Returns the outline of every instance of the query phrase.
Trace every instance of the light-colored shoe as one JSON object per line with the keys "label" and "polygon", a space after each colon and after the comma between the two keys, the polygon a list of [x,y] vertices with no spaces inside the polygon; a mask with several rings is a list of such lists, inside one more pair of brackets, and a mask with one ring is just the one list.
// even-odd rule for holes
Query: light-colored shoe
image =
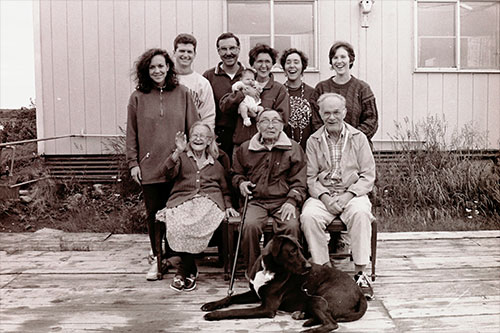
{"label": "light-colored shoe", "polygon": [[158,278],[158,269],[156,257],[154,257],[154,259],[152,262],[152,264],[147,274],[147,280],[150,281],[156,281]]}

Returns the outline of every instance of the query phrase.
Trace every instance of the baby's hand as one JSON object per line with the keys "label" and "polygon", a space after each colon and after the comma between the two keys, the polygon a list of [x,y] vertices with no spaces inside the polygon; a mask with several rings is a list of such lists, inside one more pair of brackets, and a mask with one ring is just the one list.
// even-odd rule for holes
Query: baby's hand
{"label": "baby's hand", "polygon": [[243,122],[244,126],[249,127],[250,127],[252,123],[251,124],[251,120],[250,118],[247,118],[243,119]]}

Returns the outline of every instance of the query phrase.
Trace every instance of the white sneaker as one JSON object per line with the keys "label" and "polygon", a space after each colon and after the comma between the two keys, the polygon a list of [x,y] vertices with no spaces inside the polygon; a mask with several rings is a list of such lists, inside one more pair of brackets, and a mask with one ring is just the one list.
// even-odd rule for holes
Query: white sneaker
{"label": "white sneaker", "polygon": [[152,264],[147,274],[147,280],[150,281],[155,281],[158,279],[157,272],[158,274],[158,269],[156,257],[152,257],[155,259],[153,259]]}

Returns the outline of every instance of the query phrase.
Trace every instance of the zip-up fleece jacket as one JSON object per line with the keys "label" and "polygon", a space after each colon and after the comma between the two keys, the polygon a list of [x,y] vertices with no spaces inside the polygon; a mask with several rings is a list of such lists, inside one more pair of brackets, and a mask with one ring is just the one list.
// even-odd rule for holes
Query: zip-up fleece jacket
{"label": "zip-up fleece jacket", "polygon": [[[270,73],[270,79],[264,88],[260,96],[261,100],[261,106],[272,109],[280,113],[285,125],[288,124],[289,114],[289,96],[286,88],[281,84],[275,81],[273,75]],[[240,145],[244,142],[251,139],[257,132],[255,118],[251,118],[252,124],[251,126],[247,127],[243,125],[243,121],[241,117],[237,117],[236,124],[236,128],[233,137],[233,143],[236,145]],[[220,104],[221,112],[238,116],[238,107],[245,97],[244,93],[240,91],[236,91],[227,94],[221,99]]]}
{"label": "zip-up fleece jacket", "polygon": [[239,68],[232,79],[222,68],[222,61],[216,66],[204,72],[203,75],[210,83],[213,91],[216,108],[216,113],[215,128],[227,128],[234,130],[238,116],[237,114],[229,114],[221,112],[219,101],[226,94],[232,91],[231,88],[234,83],[240,80],[241,73],[245,67],[238,61]]}
{"label": "zip-up fleece jacket", "polygon": [[301,205],[305,198],[306,194],[306,163],[304,153],[299,144],[294,141],[289,139],[284,132],[281,132],[277,142],[271,150],[259,143],[260,133],[256,134],[249,140],[245,142],[237,149],[233,163],[234,175],[232,180],[234,188],[239,189],[239,185],[244,181],[250,181],[257,185],[252,191],[254,200],[271,200],[282,199],[283,203],[287,202],[297,207]]}
{"label": "zip-up fleece jacket", "polygon": [[161,168],[165,161],[175,148],[175,136],[178,131],[188,133],[193,123],[200,119],[188,89],[179,84],[174,90],[168,91],[161,89],[154,89],[149,93],[143,93],[137,90],[133,92],[129,99],[128,108],[126,142],[126,152],[127,162],[130,169],[136,166],[140,166],[142,175],[142,184],[152,184],[165,182],[166,178]]}
{"label": "zip-up fleece jacket", "polygon": [[[347,136],[340,163],[342,175],[342,182],[341,186],[347,191],[352,193],[356,196],[360,196],[368,194],[372,190],[375,179],[375,162],[367,137],[360,131],[346,123]],[[329,193],[328,187],[324,186],[325,180],[331,168],[331,161],[328,146],[326,139],[325,126],[323,125],[314,133],[309,138],[307,142],[306,154],[307,158],[307,180],[308,190],[311,197],[319,199],[322,193]]]}

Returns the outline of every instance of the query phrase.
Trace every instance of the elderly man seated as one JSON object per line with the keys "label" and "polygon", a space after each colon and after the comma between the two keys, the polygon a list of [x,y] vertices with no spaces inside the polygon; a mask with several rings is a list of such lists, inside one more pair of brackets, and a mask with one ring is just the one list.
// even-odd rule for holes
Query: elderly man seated
{"label": "elderly man seated", "polygon": [[245,220],[242,232],[242,251],[248,274],[260,253],[260,239],[269,217],[274,219],[273,228],[274,234],[287,234],[299,238],[300,233],[299,212],[297,207],[301,205],[306,196],[306,165],[304,153],[299,144],[289,139],[283,131],[284,124],[280,114],[274,110],[266,109],[257,116],[257,127],[258,133],[239,147],[235,153],[233,164],[234,173],[233,180],[233,188],[239,188],[243,197],[249,196],[253,199],[249,201]]}
{"label": "elderly man seated", "polygon": [[337,215],[346,224],[348,234],[351,239],[351,248],[356,274],[354,278],[368,299],[373,298],[373,291],[365,272],[366,266],[369,262],[370,248],[371,224],[374,218],[371,212],[371,204],[367,195],[372,189],[375,179],[375,164],[368,140],[363,133],[344,122],[347,111],[345,98],[339,94],[331,93],[325,93],[318,98],[319,113],[325,124],[309,137],[306,150],[307,162],[307,183],[310,197],[304,204],[300,218],[303,231],[314,263],[331,265],[329,258],[328,243],[328,236],[324,231]]}

